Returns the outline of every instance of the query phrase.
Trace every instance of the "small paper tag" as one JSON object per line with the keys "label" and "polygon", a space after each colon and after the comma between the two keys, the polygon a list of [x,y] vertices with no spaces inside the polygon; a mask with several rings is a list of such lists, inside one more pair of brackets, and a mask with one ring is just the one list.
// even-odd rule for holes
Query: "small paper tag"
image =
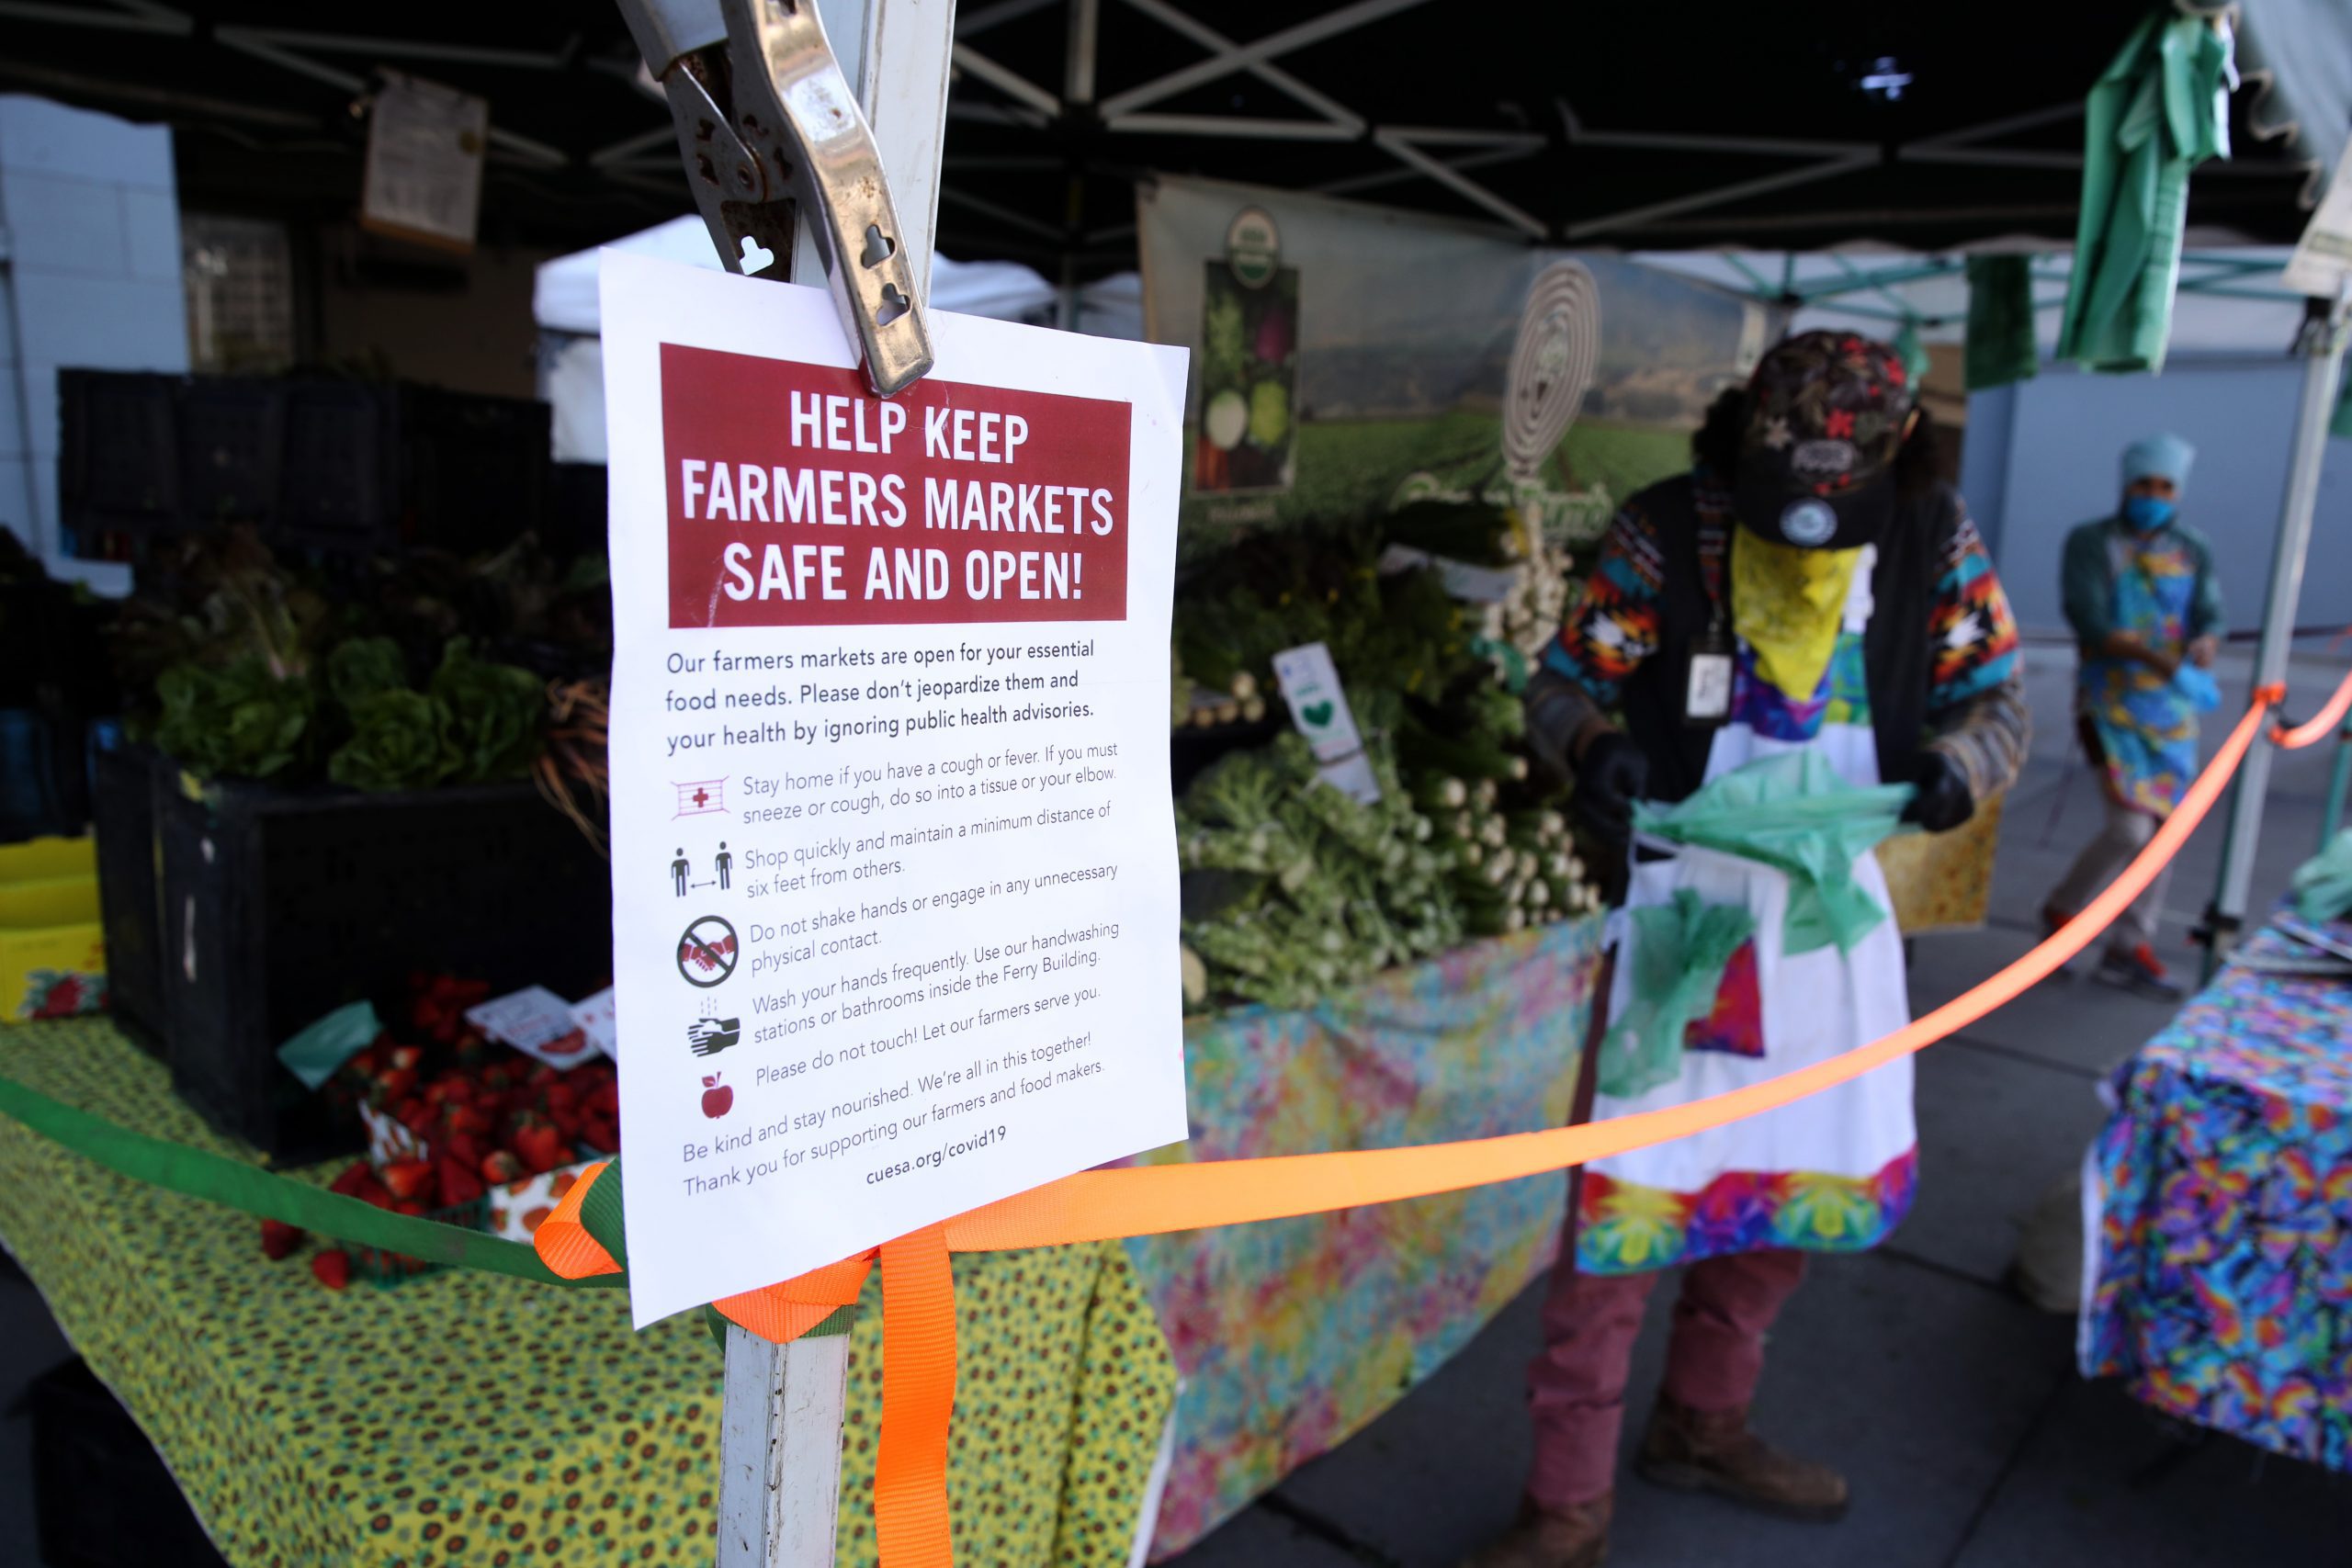
{"label": "small paper tag", "polygon": [[573,1022],[585,1035],[589,1044],[607,1056],[617,1060],[615,993],[609,987],[572,1005],[570,1010]]}
{"label": "small paper tag", "polygon": [[1297,730],[1308,742],[1322,780],[1359,801],[1368,805],[1380,799],[1380,789],[1363,755],[1361,738],[1327,646],[1318,642],[1276,653],[1272,667]]}
{"label": "small paper tag", "polygon": [[588,1049],[587,1037],[573,1019],[571,1005],[545,987],[535,986],[487,1001],[467,1010],[465,1017],[491,1037],[553,1066],[568,1067],[585,1058]]}

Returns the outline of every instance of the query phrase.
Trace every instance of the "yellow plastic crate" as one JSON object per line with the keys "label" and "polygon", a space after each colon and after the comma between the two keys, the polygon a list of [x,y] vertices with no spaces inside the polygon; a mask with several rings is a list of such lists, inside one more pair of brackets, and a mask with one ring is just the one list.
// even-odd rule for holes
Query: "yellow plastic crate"
{"label": "yellow plastic crate", "polygon": [[92,840],[51,838],[0,847],[0,1021],[99,1011],[106,1002],[104,944]]}

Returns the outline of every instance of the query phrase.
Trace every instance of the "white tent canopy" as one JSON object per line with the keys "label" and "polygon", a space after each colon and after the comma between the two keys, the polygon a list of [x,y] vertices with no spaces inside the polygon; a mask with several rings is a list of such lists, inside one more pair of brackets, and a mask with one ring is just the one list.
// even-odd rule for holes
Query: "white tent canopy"
{"label": "white tent canopy", "polygon": [[[715,270],[721,269],[720,258],[700,216],[687,215],[602,246],[550,260],[537,268],[534,296],[534,317],[540,329],[593,336],[599,333],[597,252],[606,249],[653,256]],[[1049,315],[1057,299],[1054,288],[1034,269],[1017,263],[999,261],[960,263],[935,256],[927,304],[933,308],[1005,320],[1034,320]]]}
{"label": "white tent canopy", "polygon": [[[1851,246],[1836,252],[1640,252],[1634,259],[1769,305],[1797,301],[1790,330],[1851,330],[1889,338],[1907,318],[1924,343],[1962,343],[1969,308],[1963,255]],[[2301,297],[2284,287],[2279,276],[2292,250],[2286,246],[2202,248],[2191,245],[2183,255],[2168,349],[2174,356],[2284,353],[2303,319]],[[1973,247],[1976,252],[2032,252],[2038,337],[2043,359],[2052,357],[2073,257],[2069,252],[2021,243]]]}
{"label": "white tent canopy", "polygon": [[[602,463],[605,458],[599,305],[599,253],[607,249],[654,256],[718,271],[722,264],[702,218],[690,214],[598,247],[543,263],[537,270],[532,310],[540,332],[539,377],[541,394],[552,406],[552,452],[556,461]],[[1024,265],[1001,261],[960,263],[934,255],[927,306],[936,310],[1048,325],[1057,312],[1057,292],[1041,275]],[[1079,299],[1079,330],[1101,336],[1141,338],[1140,291],[1134,273],[1088,285]]]}

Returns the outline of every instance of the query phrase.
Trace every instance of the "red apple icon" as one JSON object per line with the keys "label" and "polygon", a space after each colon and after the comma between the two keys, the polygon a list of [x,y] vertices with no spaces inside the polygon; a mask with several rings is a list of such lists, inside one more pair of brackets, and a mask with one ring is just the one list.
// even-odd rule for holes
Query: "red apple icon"
{"label": "red apple icon", "polygon": [[703,1077],[705,1091],[701,1100],[701,1107],[707,1118],[717,1119],[726,1115],[733,1104],[734,1091],[731,1086],[725,1086],[720,1083],[720,1075],[714,1074]]}

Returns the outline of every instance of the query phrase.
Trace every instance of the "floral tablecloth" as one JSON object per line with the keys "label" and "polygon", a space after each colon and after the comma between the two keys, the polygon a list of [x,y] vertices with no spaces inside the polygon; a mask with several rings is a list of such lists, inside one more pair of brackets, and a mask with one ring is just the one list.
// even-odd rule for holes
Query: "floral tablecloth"
{"label": "floral tablecloth", "polygon": [[[2233,964],[2120,1070],[2109,1087],[2112,1115],[2093,1147],[2086,1174],[2098,1221],[2081,1325],[2080,1357],[2086,1375],[2122,1375],[2136,1396],[2165,1412],[2336,1470],[2352,1470],[2352,982],[2265,974]],[[2256,956],[2296,953],[2296,943],[2267,928],[2243,950]],[[2352,922],[2335,922],[2329,934],[2352,942]]]}
{"label": "floral tablecloth", "polygon": [[[1182,1371],[1173,1456],[1152,1551],[1159,1559],[1182,1551],[1301,1464],[1355,1433],[1438,1368],[1553,1259],[1566,1183],[1552,1175],[1459,1193],[1285,1221],[1133,1240],[1127,1244]],[[1305,1013],[1248,1009],[1196,1021],[1187,1033],[1192,1143],[1150,1158],[1209,1160],[1438,1142],[1533,1130],[1566,1121],[1602,932],[1598,915],[1473,946],[1384,976]]]}
{"label": "floral tablecloth", "polygon": [[[302,1259],[266,1260],[254,1220],[111,1175],[0,1116],[0,1238],[41,1291],[67,1336],[153,1439],[224,1556],[239,1567],[711,1563],[722,1359],[695,1314],[633,1334],[620,1292],[568,1291],[480,1273],[445,1272],[383,1290],[357,1282],[339,1293],[316,1285]],[[1122,1247],[1109,1244],[955,1258],[962,1371],[951,1441],[950,1501],[959,1560],[977,1564],[1120,1568],[1128,1562],[1175,1384],[1167,1349]],[[0,1074],[149,1134],[234,1153],[170,1094],[167,1074],[98,1019],[0,1026]],[[874,1564],[871,1493],[881,1372],[878,1273],[853,1333],[838,1562]]]}

